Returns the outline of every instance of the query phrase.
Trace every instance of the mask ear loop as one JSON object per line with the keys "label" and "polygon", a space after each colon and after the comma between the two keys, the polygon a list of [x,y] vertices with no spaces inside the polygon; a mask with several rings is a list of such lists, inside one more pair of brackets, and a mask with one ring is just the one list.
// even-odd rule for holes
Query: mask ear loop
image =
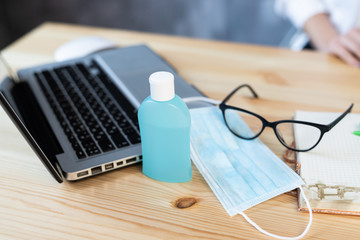
{"label": "mask ear loop", "polygon": [[211,98],[203,97],[199,96],[201,97],[189,97],[181,99],[186,103],[195,102],[206,102],[214,105],[218,105],[222,102],[221,101],[212,99]]}
{"label": "mask ear loop", "polygon": [[299,187],[301,195],[304,199],[308,208],[309,212],[309,220],[308,224],[303,232],[303,233],[298,236],[294,237],[286,237],[273,234],[266,231],[259,226],[248,217],[244,212],[240,212],[241,215],[253,226],[259,231],[269,236],[280,239],[300,239],[306,235],[309,230],[312,223],[312,210],[309,202],[307,198],[304,193],[304,191],[301,186]]}

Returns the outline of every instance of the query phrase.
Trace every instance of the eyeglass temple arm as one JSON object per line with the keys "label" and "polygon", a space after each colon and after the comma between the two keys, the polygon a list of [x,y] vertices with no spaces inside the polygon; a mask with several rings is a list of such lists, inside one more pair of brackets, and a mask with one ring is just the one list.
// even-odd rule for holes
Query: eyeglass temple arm
{"label": "eyeglass temple arm", "polygon": [[327,126],[329,126],[329,130],[331,129],[346,116],[351,110],[353,106],[353,104],[351,104],[349,108],[342,114],[336,119]]}
{"label": "eyeglass temple arm", "polygon": [[251,92],[254,98],[258,98],[258,95],[251,86],[247,84],[244,84],[239,86],[231,92],[223,101],[224,104],[229,98],[230,98],[240,89],[244,87],[248,88]]}

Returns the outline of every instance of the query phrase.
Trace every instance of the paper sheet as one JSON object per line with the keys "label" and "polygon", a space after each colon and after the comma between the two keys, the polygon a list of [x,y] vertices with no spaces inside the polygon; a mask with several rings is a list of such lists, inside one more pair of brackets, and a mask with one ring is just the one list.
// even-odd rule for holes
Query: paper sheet
{"label": "paper sheet", "polygon": [[[335,127],[325,134],[319,144],[313,149],[308,152],[301,152],[297,154],[297,161],[301,164],[300,173],[306,184],[304,188],[314,207],[326,209],[327,208],[350,211],[360,211],[360,137],[353,134],[353,130],[359,130],[360,118],[360,114],[349,114],[342,120]],[[324,124],[328,124],[342,114],[340,113],[327,113],[296,111],[295,120],[302,120]],[[305,134],[299,129],[294,128],[295,142],[300,145],[307,142],[312,136],[309,134]]]}

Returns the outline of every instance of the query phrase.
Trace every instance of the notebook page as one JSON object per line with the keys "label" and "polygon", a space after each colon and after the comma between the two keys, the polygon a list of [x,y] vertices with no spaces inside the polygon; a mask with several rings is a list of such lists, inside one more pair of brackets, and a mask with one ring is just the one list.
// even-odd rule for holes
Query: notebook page
{"label": "notebook page", "polygon": [[[302,152],[297,154],[298,160],[301,165],[300,175],[304,180],[309,189],[313,193],[309,198],[319,198],[321,199],[330,198],[319,195],[319,191],[323,189],[325,194],[329,196],[333,194],[341,199],[349,199],[355,200],[354,197],[360,201],[360,193],[356,194],[360,185],[360,137],[353,134],[353,130],[359,130],[360,118],[360,114],[348,114],[343,120],[338,123],[335,127],[325,134],[319,144],[313,149],[308,152]],[[297,111],[295,115],[295,119],[319,123],[324,124],[328,124],[342,114],[340,113],[327,113],[313,112]],[[297,145],[305,144],[312,136],[298,128],[294,128],[294,132]],[[345,189],[346,196],[339,196],[339,188]]]}

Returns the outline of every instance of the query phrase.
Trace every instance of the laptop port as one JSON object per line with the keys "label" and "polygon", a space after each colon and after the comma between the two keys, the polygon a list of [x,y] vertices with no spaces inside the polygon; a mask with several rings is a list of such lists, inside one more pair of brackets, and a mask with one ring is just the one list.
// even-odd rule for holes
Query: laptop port
{"label": "laptop port", "polygon": [[139,160],[142,160],[143,158],[143,156],[141,154],[139,157]]}
{"label": "laptop port", "polygon": [[82,177],[88,175],[88,171],[85,171],[77,173],[77,177]]}
{"label": "laptop port", "polygon": [[103,172],[102,171],[101,166],[97,166],[99,167],[95,167],[91,169],[93,175],[99,173]]}
{"label": "laptop port", "polygon": [[134,157],[126,160],[126,164],[127,164],[131,163],[136,162],[137,158],[136,160],[136,157]]}
{"label": "laptop port", "polygon": [[105,165],[105,170],[108,170],[113,168],[114,167],[113,163],[110,163]]}
{"label": "laptop port", "polygon": [[117,166],[120,166],[124,164],[124,162],[123,161],[119,161],[118,163],[117,161]]}

